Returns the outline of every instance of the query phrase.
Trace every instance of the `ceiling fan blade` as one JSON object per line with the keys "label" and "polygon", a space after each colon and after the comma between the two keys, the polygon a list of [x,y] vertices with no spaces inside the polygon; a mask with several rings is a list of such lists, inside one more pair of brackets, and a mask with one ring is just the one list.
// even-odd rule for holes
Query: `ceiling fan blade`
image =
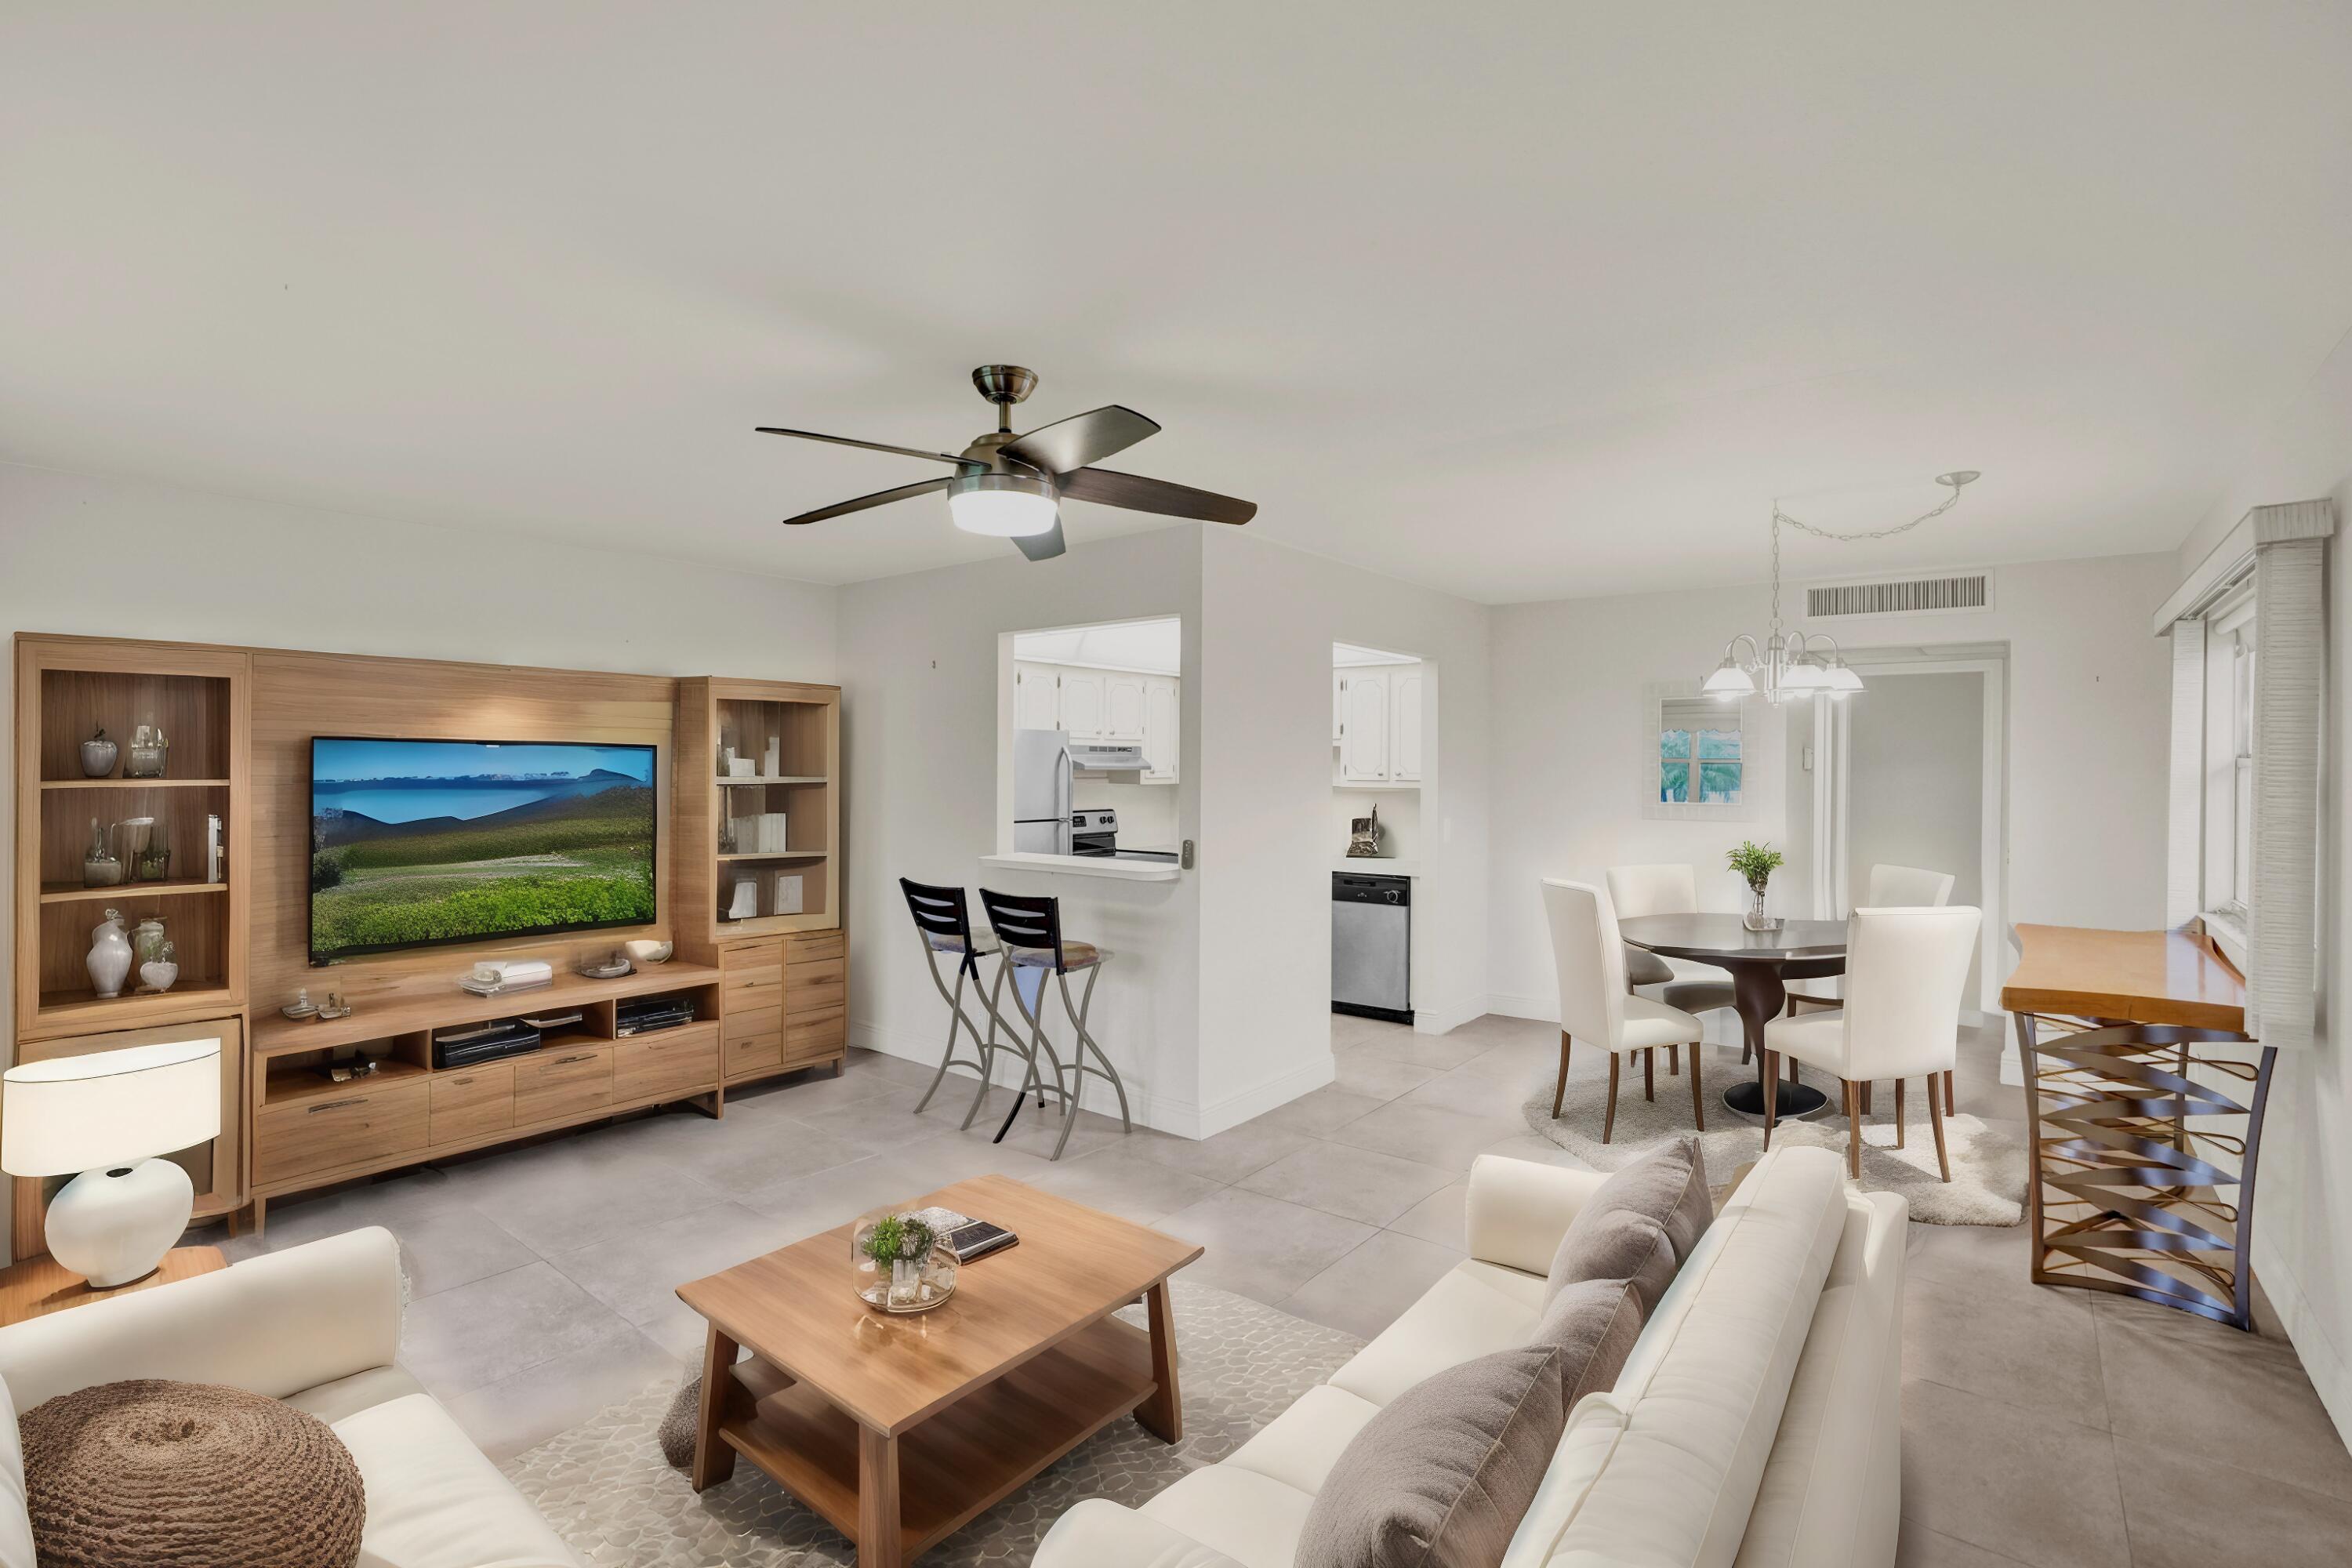
{"label": "ceiling fan blade", "polygon": [[1257,510],[1255,503],[1165,481],[1089,467],[1059,475],[1058,485],[1063,497],[1154,513],[1237,525],[1249,522]]}
{"label": "ceiling fan blade", "polygon": [[785,519],[782,523],[787,526],[803,525],[926,494],[946,490],[952,481],[948,479],[937,479],[905,485],[866,495]]}
{"label": "ceiling fan blade", "polygon": [[1061,524],[1058,516],[1052,528],[1044,533],[1014,538],[1013,542],[1028,560],[1034,563],[1046,560],[1065,554],[1066,547]]}
{"label": "ceiling fan blade", "polygon": [[756,426],[756,432],[792,437],[953,464],[964,468],[985,469],[988,465],[961,456],[911,448],[796,429]]}
{"label": "ceiling fan blade", "polygon": [[1162,427],[1153,420],[1123,406],[1111,404],[1025,433],[998,449],[1003,455],[1055,474],[1066,473],[1117,453],[1158,432]]}

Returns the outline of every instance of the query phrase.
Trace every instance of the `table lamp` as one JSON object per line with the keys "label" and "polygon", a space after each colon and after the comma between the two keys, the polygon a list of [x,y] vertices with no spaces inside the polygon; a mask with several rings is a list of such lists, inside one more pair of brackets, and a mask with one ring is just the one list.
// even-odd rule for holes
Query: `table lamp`
{"label": "table lamp", "polygon": [[100,1289],[127,1284],[152,1271],[183,1234],[194,1210],[194,1184],[182,1167],[158,1156],[206,1142],[220,1134],[219,1037],[212,1037],[47,1059],[7,1069],[0,1109],[0,1170],[16,1176],[74,1175],[49,1204],[45,1226],[48,1250],[58,1262]]}

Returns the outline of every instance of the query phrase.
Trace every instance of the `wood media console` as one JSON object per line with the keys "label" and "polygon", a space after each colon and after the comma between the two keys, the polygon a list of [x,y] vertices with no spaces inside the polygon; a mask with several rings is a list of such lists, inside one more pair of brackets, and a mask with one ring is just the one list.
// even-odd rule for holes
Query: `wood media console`
{"label": "wood media console", "polygon": [[[677,1102],[720,1116],[728,1088],[846,1060],[846,950],[841,918],[839,689],[795,682],[636,675],[17,633],[13,1060],[23,1061],[217,1032],[222,1040],[222,1135],[174,1157],[194,1179],[198,1215],[261,1223],[268,1199]],[[646,926],[371,954],[317,967],[310,962],[310,739],[319,736],[655,746],[656,918]],[[97,997],[82,964],[91,931],[108,909],[162,920],[177,950],[181,978],[163,993]],[[154,819],[174,857],[161,879],[96,888],[82,885],[90,820]],[[469,1068],[434,1068],[434,1032],[493,1020],[575,1014],[532,1051]],[[160,725],[171,741],[165,777],[85,776],[80,745],[102,727],[124,750],[138,724]],[[456,984],[480,957],[546,959],[553,984],[486,1000]],[[674,958],[611,981],[587,980],[575,968],[636,937],[673,942]],[[14,1183],[14,1256],[40,1256],[50,1180]],[[635,997],[678,997],[693,1005],[689,1025],[621,1036],[618,1004]],[[730,819],[782,814],[782,844],[741,847],[725,836]],[[353,1011],[330,1022],[283,1017],[297,992],[342,994]],[[219,880],[208,880],[205,837],[217,816],[226,847]],[[752,776],[729,774],[720,746],[758,760]],[[364,1058],[374,1070],[338,1082],[326,1070]],[[740,880],[751,912],[736,919]]]}

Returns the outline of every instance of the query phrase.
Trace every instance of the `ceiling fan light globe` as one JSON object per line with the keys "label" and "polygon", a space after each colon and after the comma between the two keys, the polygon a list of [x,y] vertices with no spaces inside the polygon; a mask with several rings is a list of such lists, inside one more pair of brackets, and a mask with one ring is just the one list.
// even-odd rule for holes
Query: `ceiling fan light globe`
{"label": "ceiling fan light globe", "polygon": [[1058,515],[1055,488],[1049,479],[992,473],[961,477],[950,482],[948,499],[951,520],[959,530],[988,537],[1020,538],[1047,533],[1055,526]]}

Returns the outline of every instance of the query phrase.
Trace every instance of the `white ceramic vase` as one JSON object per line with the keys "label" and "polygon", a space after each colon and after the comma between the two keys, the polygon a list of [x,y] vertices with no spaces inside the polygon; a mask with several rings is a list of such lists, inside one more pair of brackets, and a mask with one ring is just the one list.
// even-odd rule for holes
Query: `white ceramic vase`
{"label": "white ceramic vase", "polygon": [[175,962],[152,961],[140,966],[140,974],[142,984],[158,993],[168,992],[178,977],[179,968]]}
{"label": "white ceramic vase", "polygon": [[96,996],[103,1000],[118,997],[132,963],[132,949],[122,926],[121,912],[109,908],[104,921],[92,931],[92,944],[86,957],[86,966]]}
{"label": "white ceramic vase", "polygon": [[133,1164],[83,1173],[60,1190],[45,1216],[45,1240],[56,1261],[100,1289],[124,1284],[151,1274],[183,1234],[192,1215],[194,1196],[193,1182],[181,1165],[153,1157]]}

